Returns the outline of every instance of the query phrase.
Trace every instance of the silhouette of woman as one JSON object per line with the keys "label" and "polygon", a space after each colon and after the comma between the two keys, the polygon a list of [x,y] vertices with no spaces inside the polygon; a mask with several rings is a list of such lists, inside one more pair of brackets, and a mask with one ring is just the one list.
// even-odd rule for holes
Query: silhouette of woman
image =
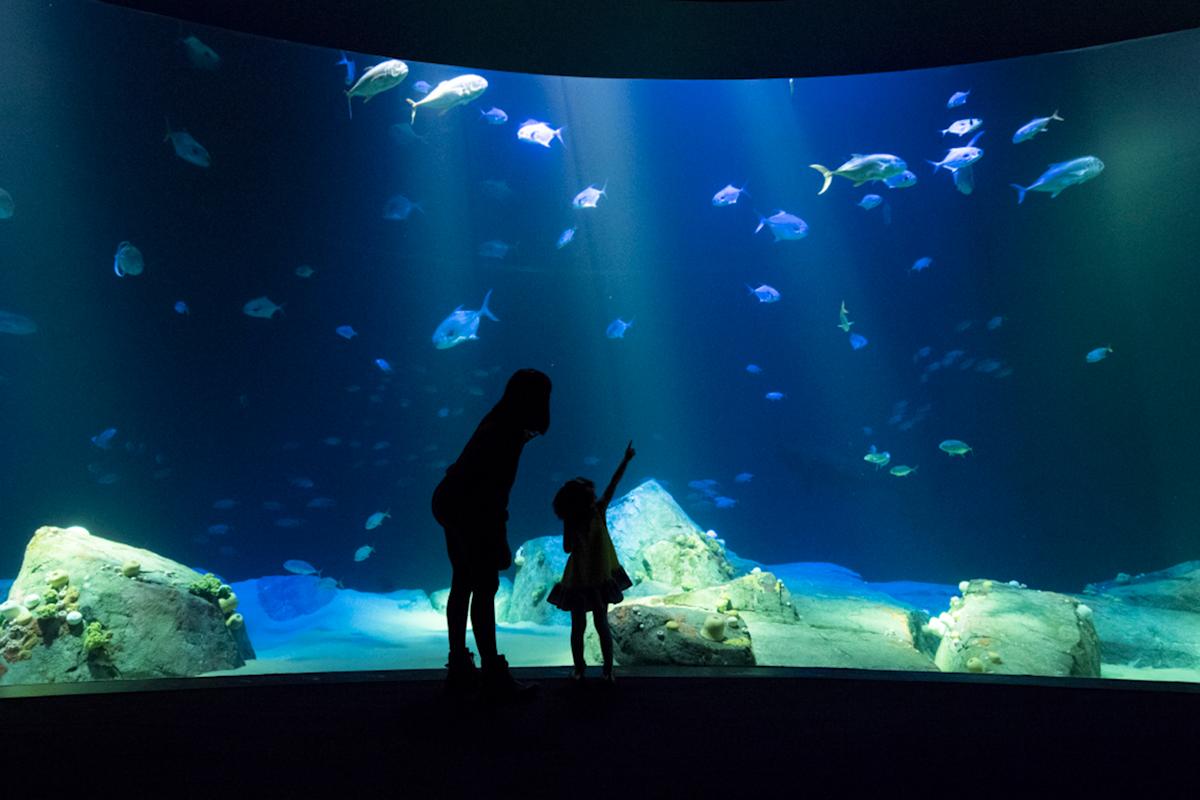
{"label": "silhouette of woman", "polygon": [[[434,517],[443,528],[453,571],[447,607],[449,646],[447,687],[455,692],[480,686],[489,696],[513,695],[534,687],[517,682],[511,675],[505,657],[497,653],[494,602],[499,583],[499,571],[509,568],[513,557],[506,533],[508,499],[525,443],[548,430],[551,381],[542,371],[524,368],[511,375],[501,399],[481,421],[457,460],[449,468],[433,494],[432,505]],[[469,612],[483,673],[474,666],[473,656],[466,646],[466,626]]]}

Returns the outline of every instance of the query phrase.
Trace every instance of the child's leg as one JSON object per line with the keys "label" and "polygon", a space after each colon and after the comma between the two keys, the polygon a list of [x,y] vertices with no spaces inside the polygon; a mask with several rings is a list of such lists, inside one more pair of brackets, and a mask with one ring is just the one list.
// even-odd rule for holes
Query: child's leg
{"label": "child's leg", "polygon": [[571,610],[571,648],[574,667],[577,673],[581,673],[585,670],[586,664],[584,656],[584,640],[588,612],[579,610]]}
{"label": "child's leg", "polygon": [[603,670],[605,674],[611,674],[613,667],[613,641],[607,618],[608,604],[603,602],[592,610],[593,623],[599,637],[603,658]]}

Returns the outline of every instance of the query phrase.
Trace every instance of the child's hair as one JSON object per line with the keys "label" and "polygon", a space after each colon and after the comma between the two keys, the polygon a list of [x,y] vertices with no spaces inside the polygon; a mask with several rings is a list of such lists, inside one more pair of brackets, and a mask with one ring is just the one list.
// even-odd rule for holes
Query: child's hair
{"label": "child's hair", "polygon": [[554,498],[552,504],[555,515],[561,520],[566,521],[577,519],[587,513],[594,498],[594,483],[589,479],[582,477],[577,477],[568,481],[559,489]]}

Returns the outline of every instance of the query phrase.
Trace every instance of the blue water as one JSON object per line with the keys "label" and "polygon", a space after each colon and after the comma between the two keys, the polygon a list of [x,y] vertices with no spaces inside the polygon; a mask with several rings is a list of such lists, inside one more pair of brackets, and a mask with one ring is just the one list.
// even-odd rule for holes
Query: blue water
{"label": "blue water", "polygon": [[[15,200],[13,219],[0,220],[0,308],[36,320],[36,334],[0,336],[0,576],[17,573],[25,541],[40,524],[77,525],[237,579],[280,573],[284,559],[305,559],[354,589],[445,587],[450,572],[428,504],[433,488],[515,368],[539,367],[554,380],[551,431],[526,449],[510,506],[512,544],[557,530],[549,502],[560,481],[580,473],[604,481],[630,438],[639,450],[623,488],[655,476],[697,521],[758,562],[822,561],[843,564],[870,580],[951,582],[979,575],[1060,590],[1195,558],[1197,395],[1193,323],[1200,294],[1195,83],[1196,32],[1065,54],[912,73],[799,80],[680,82],[556,78],[414,63],[406,83],[347,113],[339,52],[187,27],[224,59],[216,72],[195,70],[184,57],[179,23],[92,4],[15,4],[0,32],[0,184]],[[418,141],[397,145],[387,128],[406,121],[413,83],[479,72],[491,85],[479,100],[440,116],[418,113]],[[920,179],[915,188],[895,190],[837,179],[823,196],[813,162],[835,168],[855,152],[899,154]],[[926,163],[965,141],[938,133],[959,117],[984,118],[975,193],[965,196]],[[1020,206],[1009,183],[1031,184],[1049,163],[1089,154],[1105,161],[1103,174],[1054,198],[1033,192]],[[457,305],[475,310],[488,289],[498,322],[482,320],[478,340],[436,351],[431,333]],[[163,140],[168,117],[212,154],[208,170],[183,162]],[[773,243],[757,219],[783,208],[811,226],[803,241]],[[530,116],[567,129],[548,149],[517,141],[516,127]],[[111,259],[125,239],[143,251],[145,273],[118,279]],[[901,479],[862,461],[872,443],[918,471]],[[1019,125],[1057,109],[1065,119],[1025,144],[1009,142]],[[423,205],[404,222],[383,219],[384,204],[398,192]],[[243,303],[265,295],[284,309],[271,321],[242,314]],[[868,345],[856,351],[836,325],[841,301]],[[598,209],[571,209],[576,192],[608,181]],[[711,196],[728,183],[749,188],[737,206],[713,208]],[[478,245],[493,238],[515,246],[502,261],[479,258]],[[949,437],[967,441],[975,452],[951,459],[936,446]],[[882,194],[892,218],[855,206],[867,192]],[[513,196],[498,202],[480,189],[482,180],[505,180]],[[778,288],[781,301],[760,305],[745,284]],[[687,483],[716,479],[725,509]],[[510,115],[507,125],[486,125],[479,113],[497,105]],[[89,441],[109,426],[119,430],[109,451]],[[634,322],[622,340],[604,336],[616,318]],[[953,349],[964,353],[945,370],[922,372]],[[1112,344],[1108,360],[1085,364],[1088,350]],[[364,530],[368,514],[391,510],[380,529]],[[968,88],[968,104],[947,111],[946,98]],[[558,250],[558,234],[574,225],[576,240]],[[352,560],[362,544],[377,548],[366,562]],[[313,497],[333,498],[334,508],[307,508]],[[919,256],[933,257],[930,269],[909,273]],[[361,69],[383,58],[351,53]]]}

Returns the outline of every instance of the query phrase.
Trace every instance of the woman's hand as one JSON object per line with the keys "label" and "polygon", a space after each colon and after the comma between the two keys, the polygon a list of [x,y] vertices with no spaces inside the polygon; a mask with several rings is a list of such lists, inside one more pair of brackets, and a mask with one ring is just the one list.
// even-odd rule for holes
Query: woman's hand
{"label": "woman's hand", "polygon": [[636,452],[633,447],[631,439],[627,446],[624,456],[624,462],[628,463],[635,456]]}

